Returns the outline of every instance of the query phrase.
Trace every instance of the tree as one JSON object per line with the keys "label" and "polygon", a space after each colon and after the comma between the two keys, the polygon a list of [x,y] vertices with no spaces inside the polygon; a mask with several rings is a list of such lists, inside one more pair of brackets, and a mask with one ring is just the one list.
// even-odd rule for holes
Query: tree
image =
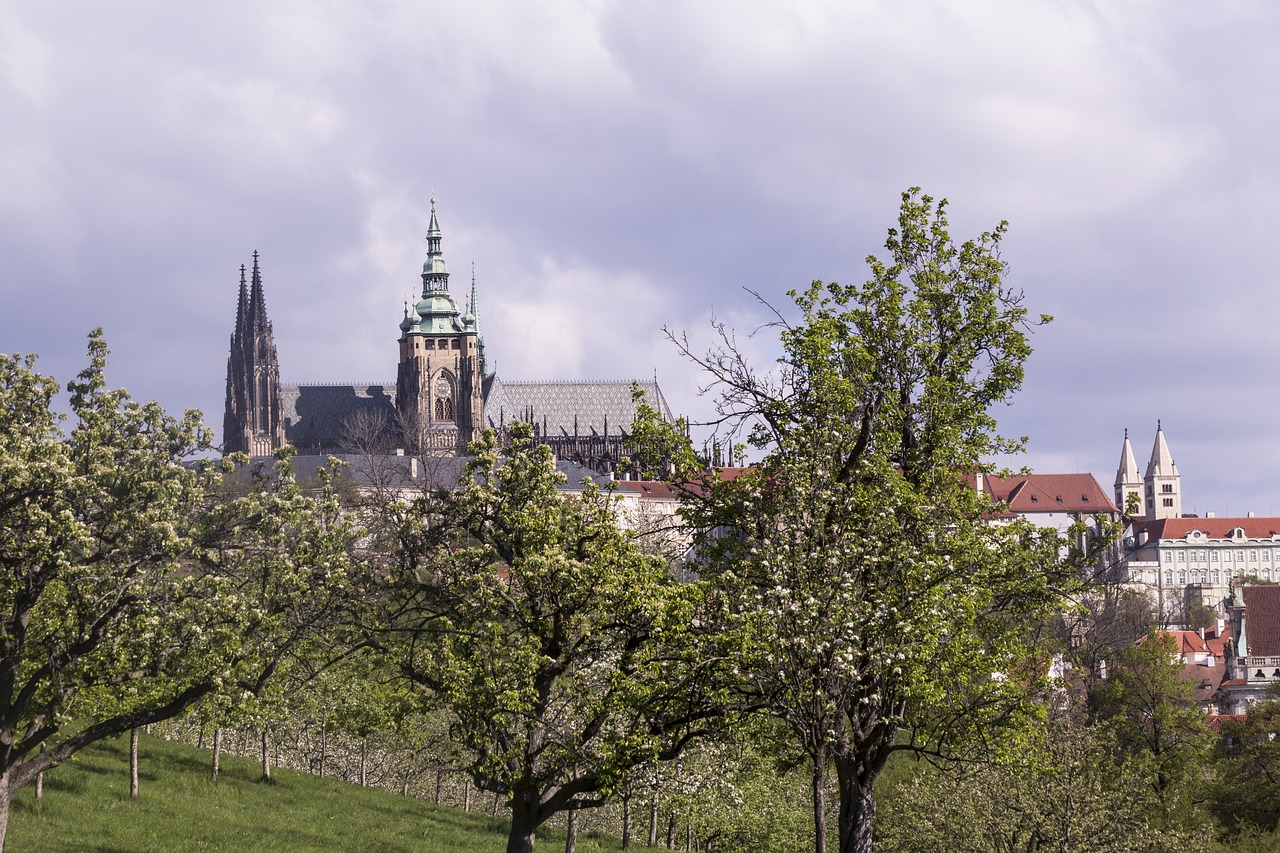
{"label": "tree", "polygon": [[1213,804],[1220,821],[1229,829],[1253,828],[1274,833],[1280,822],[1280,699],[1270,698],[1251,705],[1244,719],[1225,717],[1221,719],[1221,734],[1217,746],[1218,781]]}
{"label": "tree", "polygon": [[0,848],[12,795],[24,784],[91,742],[175,716],[216,691],[259,690],[285,656],[295,653],[343,585],[345,547],[353,535],[335,514],[335,501],[302,494],[290,477],[285,457],[274,477],[239,498],[227,498],[223,482],[232,465],[188,464],[189,457],[210,447],[196,411],[172,419],[155,403],[140,404],[105,384],[106,347],[99,330],[89,335],[89,366],[68,386],[75,427],[64,435],[52,406],[58,384],[35,372],[35,357],[0,356],[0,664]]}
{"label": "tree", "polygon": [[561,497],[553,458],[546,447],[533,447],[527,426],[516,426],[506,458],[500,458],[492,431],[471,447],[474,457],[457,493],[419,496],[399,533],[399,564],[390,579],[393,586],[378,596],[390,604],[376,638],[406,676],[451,713],[451,736],[470,754],[466,768],[479,789],[506,796],[512,812],[508,853],[532,851],[538,826],[558,812],[600,805],[631,768],[645,761],[669,758],[706,729],[714,713],[715,659],[705,657],[696,627],[704,586],[673,582],[661,561],[643,555],[616,526],[611,497],[588,482],[580,497]]}
{"label": "tree", "polygon": [[1114,732],[1115,741],[1135,770],[1135,775],[1148,785],[1171,821],[1181,816],[1178,812],[1189,807],[1188,792],[1202,787],[1207,780],[1206,767],[1213,740],[1203,713],[1194,699],[1196,683],[1184,677],[1184,669],[1173,634],[1153,629],[1140,641],[1119,652],[1108,667],[1108,679],[1096,683],[1089,697],[1094,717]]}
{"label": "tree", "polygon": [[1063,853],[1093,853],[1097,851],[1144,853],[1151,850],[1208,849],[1213,829],[1205,825],[1179,827],[1167,825],[1159,801],[1123,757],[1110,733],[1060,716],[1051,720],[1043,738],[1032,742],[1033,748],[1009,762],[979,765],[963,773],[922,772],[897,788],[877,820],[877,849],[893,853],[945,850],[967,853],[1018,853],[1047,850]]}
{"label": "tree", "polygon": [[1024,643],[1023,623],[1052,611],[1076,579],[1054,535],[1021,522],[993,523],[994,507],[964,479],[995,454],[1019,451],[1022,443],[999,437],[991,409],[1007,402],[1021,384],[1031,322],[1018,292],[1005,288],[998,249],[1005,225],[956,247],[947,230],[946,205],[912,190],[903,195],[897,228],[889,230],[887,262],[870,257],[871,278],[861,287],[819,282],[792,296],[801,314],[795,325],[779,319],[783,355],[774,371],[757,371],[721,326],[721,345],[704,356],[693,355],[685,338],[676,338],[684,353],[709,373],[725,427],[750,426],[750,442],[766,454],[753,473],[725,483],[706,478],[693,489],[685,518],[699,530],[700,570],[723,596],[742,645],[741,682],[789,726],[812,762],[816,851],[825,850],[825,774],[834,767],[840,796],[838,836],[841,853],[871,850],[875,781],[891,752],[907,749],[951,759],[990,739],[990,729],[1036,709],[1028,700],[1038,689],[1045,666]]}

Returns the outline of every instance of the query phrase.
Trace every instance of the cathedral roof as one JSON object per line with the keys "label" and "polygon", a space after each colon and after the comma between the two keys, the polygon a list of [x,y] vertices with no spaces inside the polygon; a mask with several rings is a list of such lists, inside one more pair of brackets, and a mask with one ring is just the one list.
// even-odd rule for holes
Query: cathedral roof
{"label": "cathedral roof", "polygon": [[281,405],[287,442],[304,450],[320,444],[331,447],[341,439],[344,424],[361,412],[366,412],[377,418],[385,418],[387,423],[394,423],[396,415],[395,401],[396,385],[389,384],[318,385],[305,384],[301,385],[281,385]]}
{"label": "cathedral roof", "polygon": [[[545,422],[547,436],[585,436],[609,434],[618,435],[620,431],[629,431],[637,415],[631,381],[512,381],[493,378],[487,382],[485,406],[485,425],[497,427],[503,420],[531,421],[541,427]],[[653,380],[633,383],[642,391],[644,402],[669,421],[674,419],[657,383]]]}

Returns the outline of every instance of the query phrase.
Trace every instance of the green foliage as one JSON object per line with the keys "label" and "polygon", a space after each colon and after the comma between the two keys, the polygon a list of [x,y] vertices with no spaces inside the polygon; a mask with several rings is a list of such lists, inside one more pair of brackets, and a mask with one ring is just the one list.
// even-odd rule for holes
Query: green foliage
{"label": "green foliage", "polygon": [[1221,734],[1216,747],[1217,782],[1213,799],[1213,809],[1224,828],[1230,832],[1253,831],[1275,832],[1280,822],[1280,699],[1269,699],[1252,705],[1245,720],[1223,718],[1221,725]]}
{"label": "green foliage", "polygon": [[1186,818],[1196,800],[1201,799],[1208,779],[1208,757],[1213,741],[1203,713],[1194,700],[1195,684],[1183,677],[1183,668],[1173,635],[1152,630],[1144,640],[1120,651],[1108,665],[1108,679],[1096,683],[1089,696],[1093,715],[1111,731],[1132,775],[1143,780],[1160,802],[1170,820]]}
{"label": "green foliage", "polygon": [[911,748],[951,757],[995,741],[990,730],[1030,711],[1045,667],[1025,642],[1024,623],[1052,611],[1075,584],[1075,570],[1057,559],[1063,542],[1024,523],[992,524],[993,506],[962,480],[992,454],[1018,451],[1023,443],[999,436],[991,411],[1021,386],[1030,322],[1019,293],[1006,289],[998,249],[1005,225],[956,247],[947,231],[946,206],[914,190],[904,193],[897,227],[889,231],[887,260],[868,258],[872,277],[861,287],[819,282],[793,295],[801,317],[782,331],[783,358],[772,374],[756,373],[721,329],[725,346],[695,360],[710,372],[723,417],[753,423],[751,443],[768,454],[753,474],[696,489],[685,514],[700,531],[701,571],[721,592],[738,639],[741,682],[792,728],[820,777],[830,760],[841,782],[840,849],[869,849],[874,781],[892,750]]}
{"label": "green foliage", "polygon": [[1082,726],[1064,718],[1055,718],[1043,737],[1016,762],[980,765],[963,773],[920,772],[896,788],[877,817],[877,850],[900,853],[946,850],[962,853],[1017,853],[1043,850],[1076,853],[1205,849],[1213,834],[1210,826],[1172,825],[1165,819],[1163,806],[1133,765],[1126,761],[1111,734],[1103,728]]}

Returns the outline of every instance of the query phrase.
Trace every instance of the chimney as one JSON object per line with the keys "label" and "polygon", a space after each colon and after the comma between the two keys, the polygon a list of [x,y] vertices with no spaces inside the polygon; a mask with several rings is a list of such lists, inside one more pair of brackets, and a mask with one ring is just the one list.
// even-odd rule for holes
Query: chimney
{"label": "chimney", "polygon": [[1213,511],[1207,511],[1205,514],[1205,518],[1215,518],[1217,514]]}
{"label": "chimney", "polygon": [[1246,517],[1249,518],[1254,518],[1256,514],[1252,511],[1250,511],[1246,513]]}
{"label": "chimney", "polygon": [[984,486],[984,476],[982,470],[977,470],[975,473],[975,486],[977,492],[982,493],[985,491]]}

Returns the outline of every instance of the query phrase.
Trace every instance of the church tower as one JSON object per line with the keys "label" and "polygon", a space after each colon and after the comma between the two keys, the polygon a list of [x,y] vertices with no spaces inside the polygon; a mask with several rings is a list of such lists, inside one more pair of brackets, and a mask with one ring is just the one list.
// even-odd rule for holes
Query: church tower
{"label": "church tower", "polygon": [[421,301],[407,307],[400,328],[396,405],[406,443],[411,452],[426,454],[463,454],[468,444],[478,437],[483,427],[482,366],[474,282],[469,310],[461,312],[448,290],[448,273],[441,249],[441,237],[433,197],[427,238],[428,250],[422,273]]}
{"label": "church tower", "polygon": [[1142,514],[1142,502],[1143,482],[1140,475],[1128,433],[1126,428],[1121,456],[1114,485],[1114,492],[1116,505],[1126,516],[1131,494],[1137,499],[1138,515]]}
{"label": "church tower", "polygon": [[1145,473],[1144,482],[1146,517],[1150,520],[1181,517],[1180,476],[1169,450],[1159,420],[1156,436],[1150,460]]}
{"label": "church tower", "polygon": [[227,370],[227,384],[223,433],[223,453],[242,452],[254,456],[267,456],[286,443],[281,408],[278,359],[271,324],[267,317],[257,251],[254,251],[251,284],[246,289],[245,268],[242,264],[235,330],[232,335]]}

